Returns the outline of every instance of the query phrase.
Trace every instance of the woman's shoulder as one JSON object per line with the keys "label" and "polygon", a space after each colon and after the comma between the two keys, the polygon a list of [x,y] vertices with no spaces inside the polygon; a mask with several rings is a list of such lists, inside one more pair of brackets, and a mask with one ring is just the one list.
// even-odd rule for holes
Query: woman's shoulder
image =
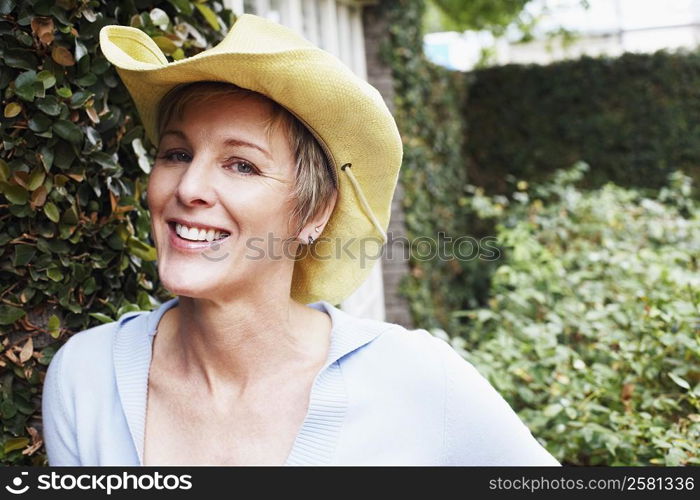
{"label": "woman's shoulder", "polygon": [[57,365],[61,365],[61,377],[65,383],[76,383],[80,384],[96,382],[100,382],[101,376],[109,377],[113,372],[113,353],[115,338],[121,328],[128,322],[138,319],[144,320],[150,312],[131,312],[121,316],[118,320],[92,327],[75,333],[56,351],[50,364],[49,369],[53,366],[55,371]]}
{"label": "woman's shoulder", "polygon": [[437,362],[438,366],[442,366],[453,350],[444,340],[435,336],[425,329],[421,328],[410,328],[394,323],[383,322],[383,332],[367,347],[375,350],[393,354],[392,358],[403,364],[412,363],[418,360],[427,360],[431,362]]}
{"label": "woman's shoulder", "polygon": [[441,339],[434,336],[425,329],[420,328],[412,329],[397,323],[356,316],[337,308],[333,308],[332,315],[335,324],[351,335],[368,337],[370,341],[362,348],[369,350],[390,350],[397,356],[406,356],[411,357],[423,355],[433,351],[437,354],[442,353],[446,347],[452,349],[449,345]]}
{"label": "woman's shoulder", "polygon": [[71,363],[71,367],[76,366],[83,368],[98,368],[111,367],[115,351],[121,352],[142,348],[148,344],[148,338],[155,328],[159,320],[166,311],[177,304],[177,298],[161,303],[157,308],[150,311],[133,311],[125,313],[117,320],[90,328],[73,334],[56,353],[54,357],[58,356],[68,358],[66,363]]}
{"label": "woman's shoulder", "polygon": [[358,317],[342,313],[344,335],[363,337],[367,340],[347,355],[345,361],[357,365],[362,364],[366,369],[383,371],[394,377],[408,377],[412,379],[420,379],[425,384],[444,384],[446,379],[446,369],[456,363],[470,365],[446,342],[422,328],[409,328],[396,323]]}
{"label": "woman's shoulder", "polygon": [[368,394],[377,393],[377,404],[389,399],[391,404],[416,415],[427,414],[433,423],[437,414],[442,425],[445,441],[445,455],[447,463],[467,465],[558,465],[557,461],[539,444],[511,407],[474,365],[447,342],[423,329],[409,329],[400,325],[369,320],[355,322],[357,328],[368,327],[382,332],[356,352],[347,360],[350,385],[363,387],[355,393]]}

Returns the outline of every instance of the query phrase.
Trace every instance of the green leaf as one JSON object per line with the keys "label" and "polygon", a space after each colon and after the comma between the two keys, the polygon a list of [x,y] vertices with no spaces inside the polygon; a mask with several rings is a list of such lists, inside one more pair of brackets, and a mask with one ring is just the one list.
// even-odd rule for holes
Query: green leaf
{"label": "green leaf", "polygon": [[49,346],[42,349],[41,352],[41,357],[37,360],[40,365],[49,366],[49,364],[55,355],[58,348],[55,344]]}
{"label": "green leaf", "polygon": [[61,87],[56,90],[57,94],[61,97],[66,98],[70,98],[72,95],[72,91],[70,88],[66,87]]}
{"label": "green leaf", "polygon": [[14,417],[17,413],[17,409],[14,403],[11,399],[6,399],[0,403],[0,412],[4,419],[10,419]]}
{"label": "green leaf", "polygon": [[28,446],[30,442],[29,438],[23,437],[14,437],[16,438],[11,438],[6,441],[4,445],[4,453],[6,454],[12,451],[22,449]]}
{"label": "green leaf", "polygon": [[0,0],[0,15],[5,15],[10,14],[15,6],[15,4],[14,0]]}
{"label": "green leaf", "polygon": [[40,166],[34,170],[30,176],[29,181],[28,188],[30,191],[34,191],[40,187],[43,183],[45,179],[46,175],[44,170]]}
{"label": "green leaf", "polygon": [[103,313],[89,313],[89,317],[90,316],[98,320],[103,323],[110,323],[116,321]]}
{"label": "green leaf", "polygon": [[543,415],[547,417],[552,418],[559,414],[563,409],[562,405],[557,403],[558,404],[552,404],[545,407],[543,411]]}
{"label": "green leaf", "polygon": [[140,290],[137,296],[137,303],[140,309],[145,310],[150,310],[152,307],[151,301],[149,295],[144,290]]}
{"label": "green leaf", "polygon": [[15,31],[15,36],[19,42],[23,45],[27,47],[31,47],[33,44],[33,39],[31,35],[23,31],[19,30]]}
{"label": "green leaf", "polygon": [[18,267],[25,266],[32,258],[36,253],[36,247],[29,245],[17,244],[14,249],[13,266]]}
{"label": "green leaf", "polygon": [[28,122],[29,129],[35,132],[43,132],[49,128],[51,124],[51,119],[45,115],[40,113],[34,113]]}
{"label": "green leaf", "polygon": [[36,88],[35,83],[37,83],[36,73],[33,69],[20,74],[15,80],[15,93],[22,99],[26,101],[33,102],[36,95]]}
{"label": "green leaf", "polygon": [[57,167],[65,170],[69,168],[72,164],[75,159],[75,153],[72,147],[68,143],[61,141],[56,146],[54,149],[54,163]]}
{"label": "green leaf", "polygon": [[47,270],[47,277],[53,281],[58,282],[62,280],[64,276],[60,269],[54,268],[52,268]]}
{"label": "green leaf", "polygon": [[59,101],[56,97],[51,95],[44,98],[36,101],[36,105],[38,109],[51,116],[55,116],[59,115],[61,110],[61,106]]}
{"label": "green leaf", "polygon": [[25,311],[19,308],[11,306],[5,305],[0,305],[0,325],[8,325],[13,323],[25,315]]}
{"label": "green leaf", "polygon": [[58,338],[60,331],[60,318],[55,314],[50,317],[48,322],[47,329],[53,338]]}
{"label": "green leaf", "polygon": [[49,201],[45,204],[43,208],[44,212],[49,219],[53,222],[57,223],[60,219],[60,214],[58,209],[54,203]]}
{"label": "green leaf", "polygon": [[98,80],[97,76],[93,73],[89,73],[75,80],[76,84],[82,87],[89,87],[96,84]]}
{"label": "green leaf", "polygon": [[190,0],[168,0],[176,9],[179,12],[183,13],[188,16],[192,14],[192,4]]}
{"label": "green leaf", "polygon": [[205,19],[214,30],[219,31],[220,27],[216,14],[205,4],[198,3],[194,6],[198,9]]}
{"label": "green leaf", "polygon": [[42,82],[44,89],[48,89],[52,87],[56,84],[56,79],[53,73],[47,70],[42,70],[37,75],[37,79]]}
{"label": "green leaf", "polygon": [[687,390],[691,389],[689,384],[686,380],[672,372],[667,373],[671,379],[679,386]]}
{"label": "green leaf", "polygon": [[71,205],[64,213],[61,219],[61,223],[71,225],[76,225],[79,221],[79,217],[78,212],[75,206]]}
{"label": "green leaf", "polygon": [[33,50],[14,48],[4,50],[3,56],[5,64],[10,67],[23,69],[32,70],[38,66],[38,61]]}
{"label": "green leaf", "polygon": [[49,172],[53,163],[54,156],[54,152],[52,148],[48,148],[47,146],[42,146],[39,153],[40,160],[44,168],[47,173]]}
{"label": "green leaf", "polygon": [[127,247],[131,252],[134,255],[146,261],[155,261],[157,257],[157,252],[155,248],[131,236],[127,241]]}
{"label": "green leaf", "polygon": [[5,186],[1,189],[6,198],[12,203],[18,205],[22,205],[26,204],[29,198],[29,194],[26,189],[18,185],[13,185],[5,184]]}
{"label": "green leaf", "polygon": [[53,125],[53,129],[56,134],[60,137],[74,144],[81,144],[83,137],[83,133],[79,127],[71,121],[65,120],[57,120]]}
{"label": "green leaf", "polygon": [[9,166],[4,160],[0,159],[0,181],[7,181],[10,175],[10,171]]}
{"label": "green leaf", "polygon": [[95,278],[91,276],[91,277],[87,279],[83,285],[83,293],[86,295],[91,295],[95,291],[97,286]]}
{"label": "green leaf", "polygon": [[61,324],[60,323],[60,319],[57,315],[53,314],[49,319],[47,326],[47,329],[53,338],[58,338],[60,331]]}
{"label": "green leaf", "polygon": [[98,151],[91,154],[90,157],[91,160],[97,163],[101,166],[107,168],[115,168],[117,165],[115,157],[101,151]]}
{"label": "green leaf", "polygon": [[90,98],[94,97],[94,93],[87,91],[79,91],[74,93],[70,99],[70,107],[74,109],[81,108]]}

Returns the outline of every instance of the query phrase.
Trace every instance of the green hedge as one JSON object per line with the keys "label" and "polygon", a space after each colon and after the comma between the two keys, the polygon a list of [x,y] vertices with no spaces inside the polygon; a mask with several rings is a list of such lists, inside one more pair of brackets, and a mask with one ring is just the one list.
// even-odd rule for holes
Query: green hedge
{"label": "green hedge", "polygon": [[468,125],[466,154],[470,157],[470,181],[487,188],[487,192],[506,192],[508,176],[530,180],[542,179],[557,168],[564,168],[583,160],[592,166],[583,185],[594,187],[609,181],[625,186],[656,187],[663,185],[670,171],[681,169],[696,179],[700,179],[700,53],[659,53],[652,54],[625,54],[617,58],[585,58],[548,65],[510,65],[479,70],[468,76],[468,100],[463,110]]}
{"label": "green hedge", "polygon": [[549,183],[517,192],[510,203],[477,193],[471,201],[474,210],[495,221],[505,257],[495,273],[488,307],[454,314],[463,321],[463,326],[449,333],[458,335],[452,342],[485,375],[520,415],[532,431],[561,462],[574,465],[671,465],[700,464],[700,266],[700,208],[691,196],[690,178],[678,173],[671,174],[669,184],[651,199],[637,191],[608,184],[597,190],[583,191],[576,187],[590,171],[585,164],[559,174]]}
{"label": "green hedge", "polygon": [[2,93],[0,176],[0,331],[4,351],[0,361],[0,420],[2,424],[1,463],[16,465],[41,465],[46,462],[41,440],[40,393],[45,369],[58,347],[73,333],[117,318],[127,311],[149,309],[168,296],[156,282],[155,251],[149,242],[150,222],[145,206],[146,173],[152,148],[145,138],[129,96],[112,67],[101,54],[97,45],[100,27],[109,24],[133,25],[144,29],[170,57],[177,58],[202,51],[203,43],[219,41],[232,18],[219,2],[193,3],[186,0],[154,1],[0,0],[0,89]]}

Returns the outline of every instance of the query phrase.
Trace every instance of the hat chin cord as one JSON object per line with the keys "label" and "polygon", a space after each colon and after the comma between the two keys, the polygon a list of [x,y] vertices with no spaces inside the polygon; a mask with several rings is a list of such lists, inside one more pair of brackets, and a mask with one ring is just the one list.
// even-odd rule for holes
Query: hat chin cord
{"label": "hat chin cord", "polygon": [[347,163],[341,166],[341,171],[346,173],[356,195],[366,214],[382,237],[384,244],[387,240],[387,236],[384,230],[370,207],[366,199],[358,182],[351,171],[351,163]]}

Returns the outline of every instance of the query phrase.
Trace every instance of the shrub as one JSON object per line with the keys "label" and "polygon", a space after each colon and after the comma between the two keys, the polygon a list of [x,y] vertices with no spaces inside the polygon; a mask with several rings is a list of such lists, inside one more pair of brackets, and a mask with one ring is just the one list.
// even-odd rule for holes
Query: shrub
{"label": "shrub", "polygon": [[673,170],[680,169],[700,180],[700,53],[675,53],[659,52],[654,54],[625,54],[619,57],[584,58],[547,65],[509,65],[478,70],[470,74],[468,97],[462,112],[468,125],[466,153],[470,160],[470,182],[485,187],[488,193],[506,192],[508,175],[530,181],[541,180],[554,171],[582,160],[592,166],[584,182],[587,186],[598,187],[609,181],[622,186],[659,188]]}
{"label": "shrub", "polygon": [[106,24],[134,25],[146,31],[172,59],[192,55],[222,37],[230,14],[217,2],[191,2],[187,0],[115,2],[103,0],[1,0],[0,5],[0,88],[2,96],[0,175],[0,337],[5,351],[0,359],[0,421],[2,425],[1,462],[14,465],[45,465],[41,436],[40,391],[45,370],[57,348],[73,333],[114,319],[131,310],[147,310],[168,296],[156,282],[155,252],[149,241],[150,223],[145,206],[146,174],[150,166],[149,146],[132,103],[115,71],[101,54],[97,46],[99,29]]}
{"label": "shrub", "polygon": [[654,199],[612,184],[585,193],[575,187],[589,167],[583,164],[557,174],[551,182],[515,193],[511,203],[486,197],[477,189],[470,203],[482,216],[495,219],[504,256],[494,275],[488,307],[455,313],[464,323],[452,341],[512,405],[534,433],[561,462],[579,465],[669,465],[700,464],[700,210],[693,202],[690,179],[678,172],[671,174],[669,183]]}

